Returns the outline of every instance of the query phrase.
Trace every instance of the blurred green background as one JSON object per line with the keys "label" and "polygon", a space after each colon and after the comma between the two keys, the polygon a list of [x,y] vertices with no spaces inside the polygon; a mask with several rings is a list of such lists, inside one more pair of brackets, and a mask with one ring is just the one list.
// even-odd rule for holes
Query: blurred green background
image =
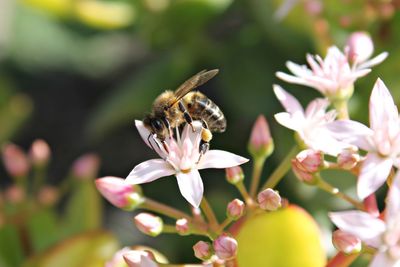
{"label": "blurred green background", "polygon": [[[396,100],[400,95],[400,78],[398,74],[400,58],[400,15],[397,11],[400,5],[398,0],[331,0],[327,1],[305,0],[272,1],[264,0],[82,0],[1,0],[0,5],[0,143],[13,142],[27,149],[34,139],[41,138],[51,144],[52,160],[47,181],[55,186],[61,184],[75,158],[86,152],[93,152],[99,155],[101,162],[99,177],[108,175],[125,177],[135,165],[156,155],[145,146],[134,127],[134,119],[141,119],[150,108],[153,99],[165,89],[174,89],[188,77],[203,69],[220,68],[219,75],[200,89],[218,104],[227,117],[228,127],[226,133],[214,135],[212,146],[249,157],[246,146],[252,124],[259,114],[264,114],[269,121],[276,148],[273,156],[267,161],[264,178],[271,172],[294,143],[292,132],[279,126],[272,115],[282,110],[272,92],[272,84],[279,83],[304,103],[320,95],[313,89],[286,84],[275,77],[276,70],[287,71],[284,64],[288,60],[305,64],[305,53],[324,55],[327,47],[334,44],[343,49],[347,36],[354,31],[369,31],[375,43],[375,53],[389,51],[389,58],[366,77],[357,81],[355,95],[351,101],[351,117],[367,122],[367,100],[375,80],[379,77],[383,78]],[[138,232],[132,224],[133,214],[118,210],[104,201],[105,207],[103,226],[114,233],[123,245],[145,244],[154,247],[168,256],[172,262],[193,261],[192,246],[197,238],[165,235],[152,239]],[[329,224],[326,211],[348,207],[343,203],[300,183],[294,177],[288,177],[278,186],[281,195],[309,210],[326,230],[329,244]],[[222,220],[227,202],[238,196],[233,187],[228,187],[221,169],[202,172],[206,193]],[[146,195],[186,210],[188,206],[180,194],[174,178],[164,178],[143,187]],[[327,177],[336,185],[354,195],[355,178],[341,173],[328,173]],[[11,182],[2,166],[0,184],[5,189]],[[251,163],[243,167],[248,175],[251,170]],[[385,192],[379,192],[381,201]]]}

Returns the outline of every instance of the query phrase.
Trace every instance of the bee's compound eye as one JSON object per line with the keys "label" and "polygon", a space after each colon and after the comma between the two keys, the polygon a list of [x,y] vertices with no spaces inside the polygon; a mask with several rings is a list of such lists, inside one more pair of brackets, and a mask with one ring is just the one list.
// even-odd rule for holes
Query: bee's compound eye
{"label": "bee's compound eye", "polygon": [[157,119],[154,120],[153,119],[151,123],[153,128],[154,129],[158,131],[162,130],[162,126],[163,126],[161,121]]}

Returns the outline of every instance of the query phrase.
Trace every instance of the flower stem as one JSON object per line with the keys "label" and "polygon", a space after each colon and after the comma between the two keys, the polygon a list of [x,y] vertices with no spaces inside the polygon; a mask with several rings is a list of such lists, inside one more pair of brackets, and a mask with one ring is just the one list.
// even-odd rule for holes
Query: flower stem
{"label": "flower stem", "polygon": [[173,218],[178,219],[185,218],[190,220],[191,216],[186,213],[183,212],[172,207],[148,198],[147,199],[146,197],[144,202],[141,206],[141,208],[150,210],[167,216]]}
{"label": "flower stem", "polygon": [[224,232],[222,231],[233,221],[232,218],[226,218],[220,225],[218,231],[218,233]]}
{"label": "flower stem", "polygon": [[347,102],[348,104],[348,101],[344,99],[340,99],[340,100],[333,101],[333,104],[335,108],[338,113],[337,117],[338,117],[339,120],[342,120],[349,119],[348,107]]}
{"label": "flower stem", "polygon": [[254,157],[253,160],[253,170],[250,188],[250,197],[253,198],[254,198],[257,192],[257,190],[259,186],[260,179],[265,161],[267,159],[264,157]]}
{"label": "flower stem", "polygon": [[340,192],[338,188],[334,187],[330,184],[323,180],[321,176],[319,174],[315,174],[317,179],[316,178],[316,183],[315,185],[319,187],[321,189],[327,192],[344,200],[348,202],[358,209],[364,211],[365,209],[363,204],[349,196],[341,192]]}
{"label": "flower stem", "polygon": [[351,263],[355,261],[360,254],[352,254],[348,255],[343,253],[344,252],[339,252],[327,263],[326,267],[346,267],[350,266]]}
{"label": "flower stem", "polygon": [[254,205],[253,197],[252,199],[247,191],[245,186],[243,182],[242,181],[235,184],[235,185],[241,194],[247,205],[251,207],[252,206]]}
{"label": "flower stem", "polygon": [[164,223],[162,232],[165,233],[169,233],[176,234],[177,232],[176,228],[174,226],[170,225],[165,225]]}
{"label": "flower stem", "polygon": [[290,170],[291,166],[291,159],[297,154],[298,150],[298,148],[296,144],[289,152],[280,164],[274,171],[270,176],[265,183],[262,188],[262,190],[269,188],[274,188],[280,181],[289,170]]}
{"label": "flower stem", "polygon": [[219,224],[214,212],[211,207],[209,203],[205,197],[203,196],[200,206],[208,221],[210,225],[211,230],[216,231],[218,230],[219,226]]}

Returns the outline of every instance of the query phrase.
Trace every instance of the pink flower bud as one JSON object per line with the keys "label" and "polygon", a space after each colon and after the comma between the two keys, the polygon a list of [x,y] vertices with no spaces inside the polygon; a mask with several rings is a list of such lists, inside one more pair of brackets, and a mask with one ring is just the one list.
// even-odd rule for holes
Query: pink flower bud
{"label": "pink flower bud", "polygon": [[45,186],[41,188],[38,194],[38,202],[43,205],[46,206],[51,206],[55,204],[58,201],[59,197],[59,192],[57,188],[52,186]]}
{"label": "pink flower bud", "polygon": [[282,206],[281,199],[281,198],[278,192],[270,188],[267,188],[258,194],[257,198],[260,208],[264,210],[270,211],[274,211],[276,210]]}
{"label": "pink flower bud", "polygon": [[21,148],[14,144],[6,144],[3,148],[2,152],[3,160],[6,169],[9,174],[13,177],[23,177],[27,175],[29,171],[30,167],[30,164],[28,159],[26,155],[22,150]]}
{"label": "pink flower bud", "polygon": [[295,158],[298,168],[302,169],[303,171],[311,173],[318,172],[321,166],[323,166],[323,156],[322,152],[313,150],[311,149],[306,149],[297,154]]}
{"label": "pink flower bud", "polygon": [[75,160],[72,167],[72,171],[75,177],[79,178],[80,179],[91,179],[95,177],[96,177],[99,167],[100,163],[100,159],[97,155],[90,153],[92,154],[86,154],[82,156]]}
{"label": "pink flower bud", "polygon": [[131,251],[132,250],[128,247],[125,247],[117,251],[114,255],[112,259],[107,262],[106,262],[104,267],[121,267],[125,265],[125,261],[123,257],[124,254]]}
{"label": "pink flower bud", "polygon": [[210,259],[212,255],[212,248],[210,243],[202,241],[198,241],[193,247],[194,253],[196,258],[197,258],[204,261]]}
{"label": "pink flower bud", "polygon": [[228,182],[232,184],[236,184],[244,180],[244,175],[241,167],[239,166],[235,166],[233,167],[232,167],[225,169],[226,173],[226,178]]}
{"label": "pink flower bud", "polygon": [[248,146],[250,153],[253,157],[259,157],[264,158],[269,156],[273,152],[274,146],[267,121],[263,115],[259,115],[256,121],[253,126]]}
{"label": "pink flower bud", "polygon": [[346,149],[339,154],[337,158],[337,162],[340,168],[347,170],[350,170],[356,167],[357,163],[359,163],[361,159],[360,155],[355,151],[351,149]]}
{"label": "pink flower bud", "polygon": [[355,236],[340,230],[337,230],[333,233],[332,238],[332,242],[336,249],[347,254],[351,254],[360,252],[362,248],[362,244],[360,239],[356,237]]}
{"label": "pink flower bud", "polygon": [[186,235],[190,233],[189,231],[190,229],[188,220],[185,218],[181,218],[176,221],[176,225],[175,225],[177,232],[181,235]]}
{"label": "pink flower bud", "polygon": [[297,163],[296,159],[292,159],[291,164],[292,162],[292,169],[297,178],[301,181],[307,183],[313,183],[315,179],[312,173],[306,172],[301,169]]}
{"label": "pink flower bud", "polygon": [[29,153],[30,158],[33,164],[37,166],[43,166],[47,164],[49,160],[51,155],[51,151],[49,146],[45,141],[41,139],[36,139],[32,144]]}
{"label": "pink flower bud", "polygon": [[224,260],[228,260],[232,259],[236,257],[238,245],[237,241],[233,238],[226,234],[221,234],[218,238],[214,240],[213,245],[215,253],[219,258]]}
{"label": "pink flower bud", "polygon": [[227,212],[226,210],[227,217],[232,219],[235,220],[239,219],[242,215],[243,215],[245,206],[244,202],[238,199],[234,199],[234,200],[230,202],[227,206]]}
{"label": "pink flower bud", "polygon": [[123,257],[125,261],[129,267],[158,267],[158,265],[155,261],[155,257],[154,256],[150,251],[138,250],[132,250],[123,254]]}
{"label": "pink flower bud", "polygon": [[12,185],[4,192],[5,196],[5,198],[8,202],[16,204],[23,202],[26,198],[26,194],[25,190],[21,187],[16,185]]}
{"label": "pink flower bud", "polygon": [[370,58],[373,53],[374,49],[373,41],[372,40],[369,34],[365,32],[353,32],[349,37],[347,41],[348,53],[348,57],[351,62],[354,62],[361,63],[365,61]]}
{"label": "pink flower bud", "polygon": [[97,188],[102,195],[111,203],[115,206],[122,209],[131,211],[136,208],[143,203],[144,199],[140,187],[137,185],[132,185],[127,183],[124,179],[116,177],[104,177],[96,180],[95,183]]}
{"label": "pink flower bud", "polygon": [[149,213],[140,213],[134,217],[134,220],[135,224],[139,230],[145,234],[155,237],[161,233],[163,229],[163,222],[161,218],[157,216],[153,215]]}

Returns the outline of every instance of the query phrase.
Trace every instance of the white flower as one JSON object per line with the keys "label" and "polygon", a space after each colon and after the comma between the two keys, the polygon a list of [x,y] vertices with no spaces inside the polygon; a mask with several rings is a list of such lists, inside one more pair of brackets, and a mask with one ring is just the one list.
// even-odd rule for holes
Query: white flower
{"label": "white flower", "polygon": [[349,147],[349,145],[338,141],[333,137],[326,127],[327,124],[335,120],[336,114],[334,110],[327,112],[325,112],[330,102],[326,99],[319,98],[312,101],[307,107],[305,111],[296,98],[295,98],[278,85],[274,85],[274,90],[275,94],[285,109],[287,111],[275,114],[275,119],[282,125],[297,132],[298,135],[308,148],[326,153],[335,156],[344,149]]}
{"label": "white flower", "polygon": [[355,236],[362,240],[367,245],[377,249],[377,251],[369,267],[400,267],[400,176],[398,172],[389,191],[386,201],[386,209],[384,219],[384,221],[368,213],[360,211],[347,211],[330,213],[330,217],[332,221],[339,229]]}
{"label": "white flower", "polygon": [[381,63],[387,57],[388,53],[384,52],[373,58],[367,61],[359,62],[360,64],[356,62],[351,66],[348,59],[348,56],[343,53],[335,46],[331,46],[328,50],[326,57],[323,59],[318,55],[313,56],[309,54],[305,57],[311,69],[304,65],[299,65],[293,62],[289,61],[286,64],[287,68],[295,75],[291,75],[281,72],[277,72],[276,76],[285,81],[291,83],[303,85],[314,88],[324,95],[330,98],[347,97],[352,95],[354,83],[357,79],[366,75],[371,71],[371,67]]}
{"label": "white flower", "polygon": [[361,168],[357,186],[358,195],[362,200],[376,191],[386,180],[393,166],[400,167],[400,123],[398,110],[388,89],[382,81],[378,79],[372,91],[369,104],[369,110],[370,128],[356,121],[348,120],[334,121],[327,126],[335,137],[358,147],[368,152]]}
{"label": "white flower", "polygon": [[209,150],[200,158],[199,147],[201,139],[201,134],[202,126],[200,121],[193,121],[194,132],[189,125],[185,125],[181,138],[178,132],[176,138],[168,138],[164,141],[168,151],[163,148],[163,144],[156,138],[150,138],[152,145],[149,144],[148,137],[151,134],[141,121],[135,121],[136,126],[141,136],[145,142],[157,152],[162,159],[154,159],[143,162],[136,166],[127,177],[127,183],[138,184],[150,182],[162,177],[172,175],[176,176],[179,188],[182,195],[192,206],[199,207],[203,194],[203,184],[198,170],[209,168],[226,168],[236,166],[244,163],[249,160],[243,157],[221,150]]}

